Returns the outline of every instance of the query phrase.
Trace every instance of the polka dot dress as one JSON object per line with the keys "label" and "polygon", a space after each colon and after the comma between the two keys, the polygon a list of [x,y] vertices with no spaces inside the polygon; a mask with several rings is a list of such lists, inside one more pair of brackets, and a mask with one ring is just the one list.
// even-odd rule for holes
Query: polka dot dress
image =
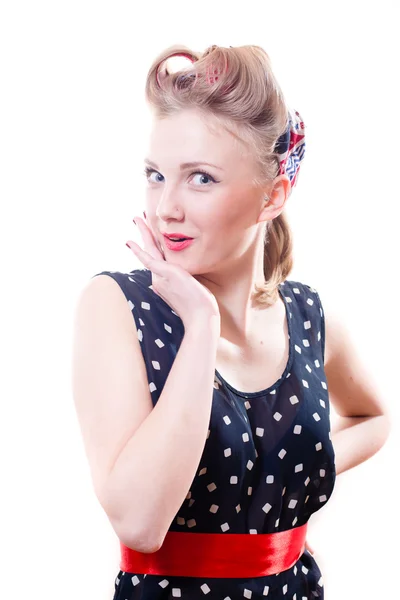
{"label": "polka dot dress", "polygon": [[[290,346],[288,362],[282,376],[267,389],[252,394],[236,390],[215,371],[212,409],[206,443],[196,475],[188,493],[170,526],[170,531],[188,532],[257,534],[283,531],[305,524],[312,514],[325,505],[332,493],[335,481],[334,449],[331,442],[328,392],[324,368],[324,317],[318,293],[308,285],[287,279],[278,289],[285,304]],[[178,598],[185,600],[200,600],[285,599],[291,600],[324,599],[322,574],[312,555],[306,550],[293,567],[277,574],[253,578],[202,578],[119,572],[116,578],[114,600],[156,600]],[[183,323],[171,307],[152,291],[150,270],[136,269],[129,273],[106,271],[97,274],[109,275],[118,283],[127,300],[135,322],[146,366],[150,392],[154,406],[161,393],[184,335]]]}

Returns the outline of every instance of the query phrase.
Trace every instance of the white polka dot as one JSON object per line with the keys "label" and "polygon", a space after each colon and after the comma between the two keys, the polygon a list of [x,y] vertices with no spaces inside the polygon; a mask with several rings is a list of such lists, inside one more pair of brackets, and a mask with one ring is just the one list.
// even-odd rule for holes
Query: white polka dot
{"label": "white polka dot", "polygon": [[296,425],[293,430],[294,434],[300,434],[302,429],[302,426],[300,425]]}
{"label": "white polka dot", "polygon": [[211,590],[209,586],[205,583],[201,585],[200,588],[204,594],[208,594]]}
{"label": "white polka dot", "polygon": [[228,448],[224,450],[224,454],[226,458],[227,457],[231,456],[232,453],[231,448]]}
{"label": "white polka dot", "polygon": [[266,513],[268,513],[272,507],[272,505],[268,503],[266,503],[262,508],[262,510]]}
{"label": "white polka dot", "polygon": [[327,496],[325,495],[321,495],[319,498],[320,502],[325,502],[327,500]]}
{"label": "white polka dot", "polygon": [[224,532],[230,529],[229,524],[227,523],[225,523],[221,525],[221,530]]}
{"label": "white polka dot", "polygon": [[212,483],[208,485],[207,484],[207,488],[209,491],[210,492],[214,491],[217,487],[215,484],[216,483]]}
{"label": "white polka dot", "polygon": [[249,436],[247,432],[242,434],[242,438],[244,442],[248,442],[249,440]]}
{"label": "white polka dot", "polygon": [[179,588],[172,588],[172,596],[175,597],[181,597],[181,589]]}
{"label": "white polka dot", "polygon": [[313,415],[313,418],[317,421],[321,420],[320,419],[320,416],[319,415],[316,411]]}
{"label": "white polka dot", "polygon": [[231,476],[230,479],[230,483],[233,484],[237,484],[238,482],[238,477],[236,476]]}
{"label": "white polka dot", "polygon": [[291,500],[290,501],[288,505],[289,508],[291,509],[295,508],[296,505],[298,501],[293,499]]}
{"label": "white polka dot", "polygon": [[319,451],[322,449],[322,444],[323,443],[319,442],[315,445],[316,450]]}
{"label": "white polka dot", "polygon": [[296,395],[292,396],[289,399],[292,405],[293,405],[299,402],[299,401]]}
{"label": "white polka dot", "polygon": [[247,463],[247,469],[250,470],[253,468],[254,464],[250,459]]}
{"label": "white polka dot", "polygon": [[169,584],[168,580],[164,579],[161,581],[160,581],[158,585],[163,588],[167,587]]}
{"label": "white polka dot", "polygon": [[278,456],[282,459],[283,459],[287,452],[285,449],[281,449],[279,453],[278,452]]}
{"label": "white polka dot", "polygon": [[270,484],[274,482],[274,476],[272,475],[268,475],[266,479],[266,483]]}
{"label": "white polka dot", "polygon": [[303,464],[301,463],[295,466],[295,472],[299,472],[303,470]]}
{"label": "white polka dot", "polygon": [[139,578],[135,575],[131,578],[131,580],[133,585],[135,586],[139,584],[140,582]]}
{"label": "white polka dot", "polygon": [[218,511],[219,507],[218,505],[212,504],[209,510],[211,512],[215,514]]}
{"label": "white polka dot", "polygon": [[225,415],[223,418],[224,422],[228,425],[232,422],[231,421],[229,417],[230,416]]}
{"label": "white polka dot", "polygon": [[279,421],[282,417],[282,416],[279,412],[275,412],[275,414],[273,416],[275,420]]}
{"label": "white polka dot", "polygon": [[244,590],[243,597],[246,598],[250,598],[248,599],[252,598],[252,591],[245,588]]}
{"label": "white polka dot", "polygon": [[282,591],[284,595],[287,593],[287,592],[288,587],[286,583],[282,588]]}
{"label": "white polka dot", "polygon": [[257,427],[256,430],[256,435],[260,437],[262,437],[264,434],[264,428]]}
{"label": "white polka dot", "polygon": [[266,596],[268,595],[269,591],[269,586],[264,586],[263,595]]}

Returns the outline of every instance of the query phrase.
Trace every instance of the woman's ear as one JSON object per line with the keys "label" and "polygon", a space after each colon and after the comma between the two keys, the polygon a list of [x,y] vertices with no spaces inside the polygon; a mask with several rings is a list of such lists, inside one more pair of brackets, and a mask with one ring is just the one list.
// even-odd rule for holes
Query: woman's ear
{"label": "woman's ear", "polygon": [[280,175],[275,178],[268,188],[264,190],[264,194],[265,204],[262,212],[267,211],[267,220],[273,219],[279,215],[283,210],[288,199],[292,191],[292,187],[288,175]]}

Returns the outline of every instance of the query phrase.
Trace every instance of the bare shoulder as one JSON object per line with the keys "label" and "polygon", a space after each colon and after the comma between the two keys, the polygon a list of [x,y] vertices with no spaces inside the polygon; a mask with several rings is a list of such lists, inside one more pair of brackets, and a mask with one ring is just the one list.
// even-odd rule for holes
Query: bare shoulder
{"label": "bare shoulder", "polygon": [[[107,319],[111,318],[114,322],[116,321],[120,324],[125,324],[126,328],[132,332],[136,330],[135,322],[133,318],[125,296],[121,288],[113,278],[105,274],[101,274],[90,279],[82,289],[80,293],[76,304],[75,315],[76,320],[83,313],[87,312],[93,314],[93,318],[100,317]],[[90,315],[84,314],[85,319]]]}
{"label": "bare shoulder", "polygon": [[119,454],[127,442],[153,408],[145,364],[137,334],[135,323],[125,295],[115,280],[107,275],[100,275],[91,279],[82,290],[77,300],[74,317],[72,369],[72,385],[74,402],[83,438],[84,446],[89,463],[94,487],[101,504],[106,509],[106,484],[112,468]]}

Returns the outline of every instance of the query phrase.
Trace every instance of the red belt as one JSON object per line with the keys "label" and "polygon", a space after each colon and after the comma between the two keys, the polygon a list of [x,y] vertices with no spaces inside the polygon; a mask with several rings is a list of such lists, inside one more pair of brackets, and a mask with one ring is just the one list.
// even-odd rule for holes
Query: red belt
{"label": "red belt", "polygon": [[120,569],[125,572],[132,573],[174,576],[230,578],[245,578],[258,577],[279,573],[292,567],[303,553],[307,528],[307,524],[285,531],[266,534],[212,534],[208,533],[168,532],[160,549],[153,553],[141,553],[121,544],[121,556]]}

